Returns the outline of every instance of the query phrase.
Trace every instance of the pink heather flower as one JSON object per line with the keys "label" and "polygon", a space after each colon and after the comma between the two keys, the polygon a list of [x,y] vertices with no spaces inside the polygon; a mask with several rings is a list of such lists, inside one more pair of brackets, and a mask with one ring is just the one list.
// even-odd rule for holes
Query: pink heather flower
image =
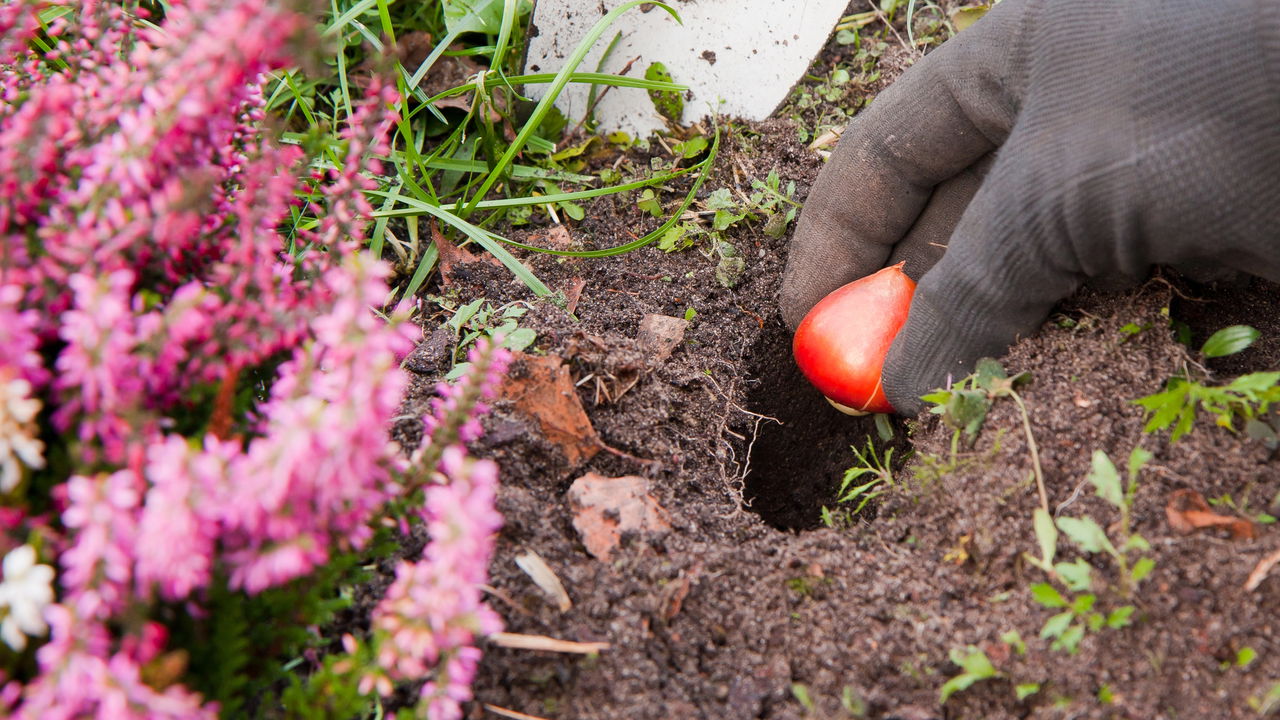
{"label": "pink heather flower", "polygon": [[201,697],[176,683],[159,692],[142,682],[138,660],[125,652],[109,653],[106,629],[94,621],[78,616],[69,608],[53,604],[47,613],[51,630],[51,641],[36,652],[41,674],[24,688],[22,703],[13,717],[34,720],[70,720],[83,718],[106,720],[217,720],[218,710],[216,703],[203,703]]}
{"label": "pink heather flower", "polygon": [[122,470],[108,476],[101,475],[94,477],[74,476],[67,483],[68,508],[62,514],[63,525],[73,531],[74,543],[59,557],[62,566],[61,585],[81,616],[103,618],[122,609],[130,596],[129,587],[132,583],[141,481],[131,470]]}
{"label": "pink heather flower", "polygon": [[379,640],[376,662],[393,680],[435,679],[424,687],[422,701],[430,718],[461,718],[460,703],[470,699],[470,684],[480,652],[473,645],[474,637],[501,631],[501,618],[482,602],[480,586],[486,581],[488,563],[492,556],[495,532],[501,527],[501,517],[493,507],[497,484],[497,468],[493,462],[468,460],[460,447],[450,446],[441,453],[440,469],[445,483],[428,487],[424,515],[431,539],[420,561],[400,563],[395,580],[373,613],[373,628]]}
{"label": "pink heather flower", "polygon": [[[0,705],[20,718],[213,718],[218,709],[178,684],[158,693],[140,680],[140,669],[165,647],[165,628],[145,618],[156,601],[185,602],[194,613],[214,576],[226,573],[233,587],[254,593],[308,574],[337,551],[362,547],[372,535],[371,524],[402,491],[387,426],[405,389],[398,363],[412,346],[414,329],[399,312],[388,322],[371,312],[385,300],[387,268],[358,251],[370,207],[362,192],[378,169],[368,154],[386,154],[393,87],[374,87],[343,132],[346,154],[317,184],[319,227],[287,239],[308,250],[289,257],[281,231],[294,204],[302,152],[265,134],[262,84],[267,74],[296,65],[299,34],[315,21],[285,0],[188,0],[168,5],[160,30],[134,22],[146,9],[84,0],[46,30],[56,47],[40,59],[26,48],[45,0],[15,0],[0,5],[0,334],[9,389],[43,402],[72,449],[70,477],[53,490],[63,533],[20,511],[4,518],[16,535],[39,526],[57,560],[61,602],[45,608],[50,638],[37,652],[40,673],[24,686],[0,678]],[[420,562],[405,566],[383,614],[387,666],[403,677],[431,678],[428,713],[444,718],[466,699],[477,658],[473,637],[502,627],[478,593],[501,519],[493,509],[496,467],[468,460],[454,442],[479,436],[478,414],[505,366],[506,352],[484,347],[473,358],[482,377],[465,379],[444,395],[433,416],[430,469],[440,468],[425,492],[424,520],[434,539]],[[217,437],[185,437],[193,409],[213,389],[251,377],[268,397],[241,416],[216,418]],[[386,692],[394,673],[379,668],[367,688]],[[37,595],[30,582],[21,619],[25,635]],[[30,446],[9,443],[9,453],[31,466]],[[21,405],[24,439],[32,439],[29,405]]]}
{"label": "pink heather flower", "polygon": [[[24,289],[16,285],[0,285],[0,348],[4,348],[4,358],[1,364],[16,368],[18,376],[30,383],[33,388],[41,388],[48,381],[48,373],[38,352],[39,340],[36,334],[39,318],[35,311],[20,309]],[[0,278],[4,274],[0,269]]]}
{"label": "pink heather flower", "polygon": [[[134,352],[142,339],[132,310],[130,292],[134,277],[128,270],[121,270],[104,277],[75,274],[67,280],[75,295],[75,308],[63,314],[60,335],[66,346],[58,357],[55,387],[59,392],[60,401],[53,420],[63,430],[78,424],[78,438],[88,446],[101,445],[105,460],[120,464],[125,458],[127,443],[139,436],[143,428],[135,427],[128,418],[134,415],[130,410],[140,405],[148,368]],[[98,454],[86,446],[86,459],[96,458]]]}
{"label": "pink heather flower", "polygon": [[180,600],[209,584],[218,529],[207,508],[209,488],[221,482],[225,475],[227,462],[234,448],[222,445],[211,437],[204,453],[193,452],[183,438],[170,435],[165,441],[153,443],[149,449],[146,476],[151,486],[146,494],[137,531],[136,558],[136,579],[139,595],[149,596],[148,588],[153,584],[158,586],[160,596],[167,600]]}

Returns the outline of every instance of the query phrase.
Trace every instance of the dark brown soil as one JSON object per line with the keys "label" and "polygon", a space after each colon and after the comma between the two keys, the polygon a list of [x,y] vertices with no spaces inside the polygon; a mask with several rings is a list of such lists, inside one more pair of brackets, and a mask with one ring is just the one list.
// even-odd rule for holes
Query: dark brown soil
{"label": "dark brown soil", "polygon": [[[1102,554],[1084,556],[1095,567],[1097,608],[1136,605],[1131,626],[1087,633],[1075,654],[1051,649],[1039,630],[1054,612],[1034,603],[1028,587],[1047,578],[1022,557],[1038,551],[1031,518],[1038,501],[1021,415],[1013,400],[998,399],[977,438],[952,449],[953,432],[933,415],[898,425],[898,443],[914,451],[880,504],[856,520],[831,529],[818,521],[857,445],[877,434],[872,422],[835,413],[795,372],[775,299],[788,245],[742,223],[727,234],[748,262],[735,288],[721,287],[706,245],[670,255],[652,247],[614,258],[575,261],[530,255],[528,264],[554,289],[586,281],[574,317],[550,303],[536,303],[520,325],[537,331],[536,353],[563,358],[575,378],[637,376],[636,384],[614,401],[591,381],[578,387],[579,398],[604,444],[626,455],[603,452],[574,468],[529,418],[498,400],[476,453],[499,461],[504,479],[498,506],[507,520],[491,570],[495,606],[513,632],[611,644],[592,657],[486,647],[470,718],[493,717],[483,704],[560,720],[703,718],[1250,718],[1280,677],[1280,649],[1273,626],[1280,614],[1280,576],[1247,593],[1242,587],[1258,561],[1280,545],[1272,525],[1257,524],[1257,540],[1233,540],[1219,530],[1181,536],[1170,527],[1164,510],[1174,490],[1198,490],[1223,514],[1253,517],[1272,510],[1280,473],[1266,447],[1203,418],[1175,445],[1165,433],[1143,434],[1144,412],[1130,401],[1152,392],[1196,360],[1168,329],[1167,312],[1191,326],[1195,343],[1225,324],[1246,323],[1264,330],[1264,340],[1244,354],[1208,365],[1218,381],[1242,372],[1280,368],[1277,287],[1260,282],[1213,287],[1161,279],[1119,295],[1084,292],[1063,303],[1052,320],[1001,360],[1010,371],[1032,373],[1021,391],[1044,471],[1051,509],[1111,526],[1119,518],[1084,482],[1094,450],[1104,450],[1121,468],[1135,444],[1156,455],[1139,476],[1134,526],[1150,543],[1156,570],[1127,601],[1115,587],[1116,565]],[[652,496],[671,518],[668,533],[625,537],[607,565],[585,552],[566,493],[572,481],[587,472],[649,477]],[[704,193],[722,186],[741,189],[775,168],[804,196],[820,165],[788,121],[774,121],[732,132]],[[570,234],[587,247],[613,246],[656,224],[626,196],[595,201]],[[651,367],[635,332],[646,312],[682,317],[690,307],[698,313],[671,358]],[[939,687],[960,672],[948,652],[971,645],[982,648],[1000,673],[939,704]],[[406,364],[421,375],[408,404],[418,410],[447,363],[448,337],[438,336]],[[574,603],[560,612],[513,562],[531,550],[556,570]],[[472,265],[471,288],[496,302],[530,298],[505,270]],[[1025,654],[1001,638],[1015,629],[1026,642]],[[1013,688],[1031,682],[1041,690],[1019,701]],[[1257,658],[1243,668],[1235,661],[1247,647]],[[796,698],[798,685],[808,693],[811,709]],[[1061,560],[1078,557],[1062,540]],[[1151,326],[1131,337],[1122,326]]]}

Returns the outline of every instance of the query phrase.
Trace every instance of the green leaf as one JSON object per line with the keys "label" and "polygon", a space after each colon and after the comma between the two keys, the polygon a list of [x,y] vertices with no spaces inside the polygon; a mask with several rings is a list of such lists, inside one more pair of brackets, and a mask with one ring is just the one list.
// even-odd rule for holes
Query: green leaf
{"label": "green leaf", "polygon": [[812,711],[815,706],[810,696],[807,686],[800,683],[792,683],[791,688],[792,694],[801,705],[807,710]]}
{"label": "green leaf", "polygon": [[679,154],[686,159],[693,158],[703,153],[709,145],[707,138],[701,135],[696,135],[685,141],[678,143],[672,146],[673,151]]}
{"label": "green leaf", "polygon": [[1058,638],[1068,629],[1075,616],[1070,610],[1068,610],[1053,616],[1046,621],[1040,633],[1040,637],[1045,639],[1052,638]]}
{"label": "green leaf", "polygon": [[952,22],[955,26],[957,32],[963,31],[987,13],[990,8],[985,6],[973,6],[960,8],[953,12],[951,18]]}
{"label": "green leaf", "polygon": [[992,381],[998,379],[1007,379],[1007,373],[1001,364],[995,359],[989,357],[985,357],[978,360],[975,365],[975,382],[978,387],[988,390],[992,389]]}
{"label": "green leaf", "polygon": [[956,648],[950,649],[950,658],[952,662],[963,669],[963,673],[947,681],[940,690],[940,703],[945,703],[952,694],[964,690],[981,680],[997,677],[999,674],[986,655],[982,650],[971,645],[963,652]]}
{"label": "green leaf", "polygon": [[1134,481],[1143,467],[1154,457],[1152,453],[1140,447],[1134,447],[1129,457],[1127,470],[1130,483]]}
{"label": "green leaf", "polygon": [[1057,520],[1057,527],[1086,552],[1100,552],[1105,551],[1115,555],[1116,551],[1102,528],[1092,518],[1086,517],[1082,518],[1062,517]]}
{"label": "green leaf", "polygon": [[1001,635],[1000,640],[1013,648],[1018,655],[1022,655],[1026,653],[1027,647],[1019,632],[1015,629],[1006,632]]}
{"label": "green leaf", "polygon": [[477,32],[496,35],[501,28],[504,0],[442,0],[444,18],[446,27],[451,34],[459,34],[465,32]]}
{"label": "green leaf", "polygon": [[526,328],[518,328],[506,335],[502,343],[502,347],[512,351],[522,351],[531,345],[536,339],[536,331]]}
{"label": "green leaf", "polygon": [[1051,649],[1061,649],[1065,650],[1070,654],[1075,654],[1078,650],[1078,646],[1084,635],[1085,630],[1083,626],[1079,625],[1075,625],[1065,630],[1051,645]]}
{"label": "green leaf", "polygon": [[719,188],[711,193],[707,198],[704,204],[708,210],[736,210],[738,205],[728,188]]}
{"label": "green leaf", "polygon": [[462,327],[476,315],[484,301],[484,298],[479,298],[458,309],[453,316],[446,324],[453,329],[456,335],[460,332]]}
{"label": "green leaf", "polygon": [[712,226],[715,231],[721,231],[725,230],[745,217],[747,213],[733,213],[726,210],[716,210],[712,222]]}
{"label": "green leaf", "polygon": [[1257,657],[1257,652],[1251,647],[1246,646],[1242,648],[1237,652],[1236,661],[1235,663],[1237,667],[1246,667],[1252,663]]}
{"label": "green leaf", "polygon": [[964,430],[967,435],[971,437],[975,435],[982,426],[990,406],[990,401],[987,397],[985,392],[978,390],[957,390],[952,391],[947,402],[944,418],[951,427]]}
{"label": "green leaf", "polygon": [[1088,591],[1091,586],[1091,575],[1092,567],[1081,558],[1077,558],[1073,563],[1059,563],[1054,566],[1054,570],[1070,591],[1077,592]]}
{"label": "green leaf", "polygon": [[444,379],[447,381],[456,379],[470,372],[472,364],[468,362],[463,362],[455,365],[445,377]]}
{"label": "green leaf", "polygon": [[661,217],[663,214],[662,206],[653,189],[645,189],[641,193],[639,198],[636,203],[637,208],[642,211],[648,213],[654,217]]}
{"label": "green leaf", "polygon": [[1036,508],[1033,513],[1033,525],[1038,544],[1041,552],[1041,561],[1047,566],[1052,565],[1056,552],[1056,545],[1058,537],[1058,531],[1054,524],[1053,519],[1044,508]]}
{"label": "green leaf", "polygon": [[[683,95],[677,92],[650,90],[649,96],[657,112],[672,123],[680,124],[684,107]],[[666,82],[672,82],[672,76],[663,63],[654,62],[646,69],[644,77],[648,80]]]}
{"label": "green leaf", "polygon": [[1137,551],[1141,552],[1150,550],[1150,544],[1144,537],[1136,532],[1128,537],[1121,547],[1121,552]]}
{"label": "green leaf", "polygon": [[1022,700],[1040,691],[1041,687],[1040,683],[1026,683],[1015,686],[1015,694],[1018,700]]}
{"label": "green leaf", "polygon": [[[957,663],[968,673],[980,677],[993,677],[998,673],[984,651],[973,646],[969,646],[967,655],[961,656]],[[956,662],[958,653],[954,649],[950,652],[952,660]]]}
{"label": "green leaf", "polygon": [[939,703],[944,705],[951,695],[964,690],[968,688],[978,681],[982,679],[968,674],[962,674],[952,678],[943,684],[940,690]]}
{"label": "green leaf", "polygon": [[1240,376],[1227,385],[1225,389],[1241,393],[1260,393],[1272,389],[1280,380],[1280,372],[1260,372]]}
{"label": "green leaf", "polygon": [[1092,609],[1096,602],[1096,596],[1092,594],[1082,594],[1075,597],[1071,603],[1071,610],[1077,615],[1083,615]]}
{"label": "green leaf", "polygon": [[659,249],[665,252],[671,252],[684,249],[692,245],[693,241],[688,236],[689,227],[684,224],[680,224],[671,227],[663,234],[657,245]]}
{"label": "green leaf", "polygon": [[1106,453],[1101,450],[1095,450],[1092,455],[1091,470],[1087,478],[1095,488],[1097,495],[1118,508],[1124,508],[1124,494],[1119,475],[1114,465]]}
{"label": "green leaf", "polygon": [[1030,589],[1033,599],[1046,608],[1066,608],[1068,604],[1058,590],[1048,583],[1035,583],[1030,586]]}
{"label": "green leaf", "polygon": [[1137,608],[1131,605],[1126,605],[1113,611],[1107,616],[1106,623],[1107,628],[1116,629],[1125,627],[1131,624],[1131,617]]}
{"label": "green leaf", "polygon": [[936,407],[930,409],[930,413],[941,414],[945,411],[945,406],[952,395],[952,391],[942,390],[936,390],[919,398],[927,403],[934,404]]}
{"label": "green leaf", "polygon": [[1134,584],[1139,583],[1151,574],[1155,566],[1155,561],[1149,557],[1143,557],[1136,562],[1130,572],[1131,578]]}
{"label": "green leaf", "polygon": [[894,437],[894,432],[889,415],[884,413],[878,413],[874,415],[874,421],[877,433],[882,442],[889,443]]}
{"label": "green leaf", "polygon": [[1243,325],[1234,325],[1222,329],[1214,333],[1202,346],[1201,351],[1207,358],[1221,357],[1241,352],[1253,344],[1262,335],[1259,331],[1249,326]]}

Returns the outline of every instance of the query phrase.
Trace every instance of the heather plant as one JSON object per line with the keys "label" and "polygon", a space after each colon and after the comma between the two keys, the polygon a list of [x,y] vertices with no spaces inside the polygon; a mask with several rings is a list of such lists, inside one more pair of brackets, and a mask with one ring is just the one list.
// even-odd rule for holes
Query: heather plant
{"label": "heather plant", "polygon": [[[496,467],[468,457],[463,444],[479,436],[477,417],[505,367],[506,352],[484,339],[471,351],[471,373],[441,390],[420,448],[407,458],[388,433],[406,382],[398,367],[417,335],[405,306],[375,313],[388,296],[388,267],[362,250],[371,191],[399,115],[396,91],[374,78],[317,157],[278,139],[267,117],[263,83],[305,61],[316,37],[308,8],[291,0],[197,0],[163,5],[163,17],[151,15],[152,4],[15,0],[0,6],[0,432],[0,703],[6,717],[195,718],[246,716],[349,717],[363,713],[407,683],[426,718],[459,718],[479,653],[474,639],[501,626],[479,596],[499,519],[493,508]],[[404,557],[367,630],[328,644],[320,630],[344,604],[342,589],[361,579],[363,560],[394,551],[391,535],[419,526],[430,538],[421,556]],[[313,222],[297,223],[304,197]]]}

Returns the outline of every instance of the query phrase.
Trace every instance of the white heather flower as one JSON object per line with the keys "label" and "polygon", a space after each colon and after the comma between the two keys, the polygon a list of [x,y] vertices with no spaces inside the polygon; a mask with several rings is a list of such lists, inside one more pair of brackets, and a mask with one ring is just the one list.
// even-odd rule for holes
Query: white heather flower
{"label": "white heather flower", "polygon": [[21,478],[20,462],[31,468],[42,468],[44,463],[42,442],[33,436],[35,429],[34,420],[41,407],[39,400],[31,397],[32,386],[23,378],[4,379],[4,374],[0,374],[0,492],[8,493],[17,486]]}
{"label": "white heather flower", "polygon": [[2,562],[3,579],[0,583],[0,613],[4,613],[0,625],[0,639],[16,651],[21,651],[25,648],[28,636],[42,635],[48,630],[44,615],[45,609],[53,602],[54,596],[52,585],[54,570],[50,566],[36,563],[36,551],[29,545],[22,545],[9,552]]}

